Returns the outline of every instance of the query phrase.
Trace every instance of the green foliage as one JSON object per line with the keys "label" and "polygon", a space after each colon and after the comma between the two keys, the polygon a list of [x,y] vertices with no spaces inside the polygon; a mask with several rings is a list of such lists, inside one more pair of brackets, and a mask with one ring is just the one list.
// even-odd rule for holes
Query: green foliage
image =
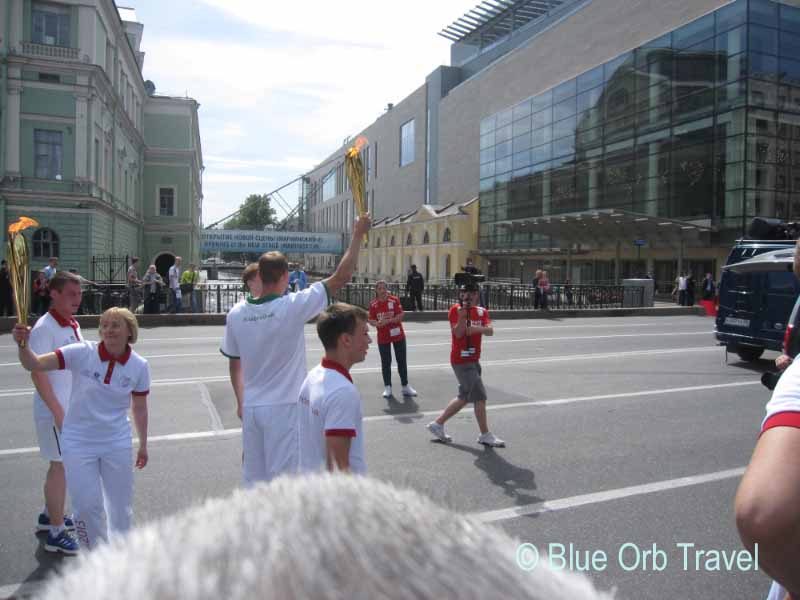
{"label": "green foliage", "polygon": [[239,213],[225,222],[224,229],[262,230],[267,226],[277,224],[276,216],[276,212],[271,206],[270,200],[267,195],[251,194],[240,207]]}

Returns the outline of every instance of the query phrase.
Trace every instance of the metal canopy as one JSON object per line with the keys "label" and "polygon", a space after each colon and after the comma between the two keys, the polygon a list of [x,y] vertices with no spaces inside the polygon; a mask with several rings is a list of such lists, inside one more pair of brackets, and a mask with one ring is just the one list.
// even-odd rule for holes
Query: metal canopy
{"label": "metal canopy", "polygon": [[458,42],[471,38],[479,45],[484,46],[490,44],[529,23],[546,15],[552,10],[571,0],[485,0],[438,33],[453,42]]}
{"label": "metal canopy", "polygon": [[[554,216],[515,220],[496,224],[517,233],[521,232],[553,237],[566,247],[577,245],[594,249],[613,248],[618,242],[628,246],[638,240],[642,240],[649,246],[678,246],[682,244],[692,245],[696,244],[703,245],[707,244],[707,236],[702,236],[713,231],[711,227],[690,222],[663,218],[655,216],[615,209],[600,209],[584,212],[559,214]],[[500,250],[492,249],[491,254],[508,253],[520,254],[518,249]],[[534,251],[551,252],[555,249],[538,249]]]}

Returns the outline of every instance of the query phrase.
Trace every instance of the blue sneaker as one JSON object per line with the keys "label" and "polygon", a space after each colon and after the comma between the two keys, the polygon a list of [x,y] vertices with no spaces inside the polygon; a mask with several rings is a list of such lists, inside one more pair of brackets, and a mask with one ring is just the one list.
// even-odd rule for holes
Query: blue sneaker
{"label": "blue sneaker", "polygon": [[44,549],[49,552],[60,552],[69,555],[77,555],[79,550],[78,542],[64,529],[59,535],[54,537],[52,534],[48,533],[46,541],[44,545]]}
{"label": "blue sneaker", "polygon": [[[44,513],[40,513],[38,517],[36,528],[36,532],[49,532],[50,530],[51,524],[49,516],[45,515]],[[71,531],[75,530],[74,522],[71,517],[65,515],[64,520],[64,524],[66,529]]]}

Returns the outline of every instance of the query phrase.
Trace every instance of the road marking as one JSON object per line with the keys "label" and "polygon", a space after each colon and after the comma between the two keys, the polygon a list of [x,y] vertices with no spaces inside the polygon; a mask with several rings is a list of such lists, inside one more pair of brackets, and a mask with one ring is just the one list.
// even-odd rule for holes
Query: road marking
{"label": "road marking", "polygon": [[568,497],[504,509],[474,513],[470,515],[485,523],[490,523],[525,516],[533,516],[593,504],[597,504],[630,497],[672,490],[740,477],[745,472],[745,466],[731,469],[639,485],[631,486],[599,492]]}
{"label": "road marking", "polygon": [[212,400],[210,393],[206,384],[198,381],[197,385],[199,389],[201,402],[205,405],[209,413],[212,430],[216,432],[222,431],[224,428],[221,417],[215,405]]}
{"label": "road marking", "polygon": [[45,580],[39,580],[0,586],[0,598],[12,598],[20,599],[32,597],[40,591],[45,586]]}
{"label": "road marking", "polygon": [[[545,338],[499,339],[484,339],[483,344],[487,346],[508,343],[542,342],[557,341],[568,341],[621,338],[641,337],[642,333],[634,334],[619,334],[592,336],[553,337]],[[144,356],[149,360],[153,359],[174,358],[187,358],[217,356],[224,358],[219,351],[214,352],[149,355]],[[713,331],[702,332],[692,331],[690,332],[660,332],[653,335],[660,337],[671,336],[687,336],[702,335],[709,336],[713,334]],[[410,348],[429,347],[438,347],[451,346],[451,341],[433,343],[415,344]],[[0,368],[20,366],[19,362],[12,363],[0,363]]]}
{"label": "road marking", "polygon": [[[488,405],[486,410],[493,411],[520,408],[542,407],[620,398],[619,399],[673,394],[760,385],[760,381],[743,381],[738,382],[638,391],[621,393],[573,397],[525,402]],[[222,423],[220,418],[218,430],[170,434],[149,437],[148,442],[176,441],[197,439],[216,438],[226,438],[241,434],[241,428],[222,429]],[[364,422],[396,421],[402,419],[420,419],[425,417],[436,416],[441,413],[441,409],[429,411],[388,415],[376,415],[364,417]],[[38,453],[39,447],[27,447],[12,449],[0,450],[0,457]]]}
{"label": "road marking", "polygon": [[[583,360],[592,360],[622,358],[635,358],[654,355],[667,354],[701,352],[720,352],[716,346],[703,346],[699,347],[627,351],[622,352],[573,355],[562,355],[550,357],[535,357],[489,361],[481,361],[482,366],[503,366]],[[151,382],[151,387],[165,385],[183,385],[201,382],[206,383],[229,381],[229,375],[220,375],[195,378],[184,378],[155,380]],[[409,371],[436,370],[448,370],[452,368],[450,362],[424,365],[412,365],[408,366]],[[0,392],[0,398],[7,397],[13,397],[33,393],[33,388],[18,388]],[[350,370],[351,374],[376,373],[381,372],[381,367],[364,367]]]}

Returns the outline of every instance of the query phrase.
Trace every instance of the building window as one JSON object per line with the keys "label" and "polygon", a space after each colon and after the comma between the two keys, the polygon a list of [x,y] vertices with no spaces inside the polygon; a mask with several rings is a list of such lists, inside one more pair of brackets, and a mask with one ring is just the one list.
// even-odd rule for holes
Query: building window
{"label": "building window", "polygon": [[400,133],[400,168],[414,162],[414,141],[415,137],[414,124],[414,118],[401,126]]}
{"label": "building window", "polygon": [[443,235],[443,242],[446,243],[451,241],[451,232],[450,228],[446,228]]}
{"label": "building window", "polygon": [[366,166],[366,180],[369,181],[372,177],[372,160],[370,148],[368,145],[364,150],[364,162]]}
{"label": "building window", "polygon": [[100,144],[98,139],[94,139],[94,178],[95,184],[99,186],[100,182]]}
{"label": "building window", "polygon": [[33,3],[31,10],[32,21],[31,38],[34,43],[67,47],[70,46],[70,16],[68,7],[41,3]]}
{"label": "building window", "polygon": [[413,238],[411,233],[409,233],[406,240],[406,246],[410,246],[413,245]]}
{"label": "building window", "polygon": [[59,237],[54,231],[48,228],[42,228],[35,231],[32,237],[33,245],[33,258],[47,259],[59,256]]}
{"label": "building window", "polygon": [[378,146],[377,141],[372,144],[373,151],[372,149],[373,175],[373,179],[378,178]]}
{"label": "building window", "polygon": [[322,196],[323,202],[328,200],[336,196],[336,188],[337,182],[336,169],[334,168],[329,171],[327,175],[323,178],[322,189]]}
{"label": "building window", "polygon": [[377,237],[376,242],[376,247],[379,248],[381,247],[381,238],[379,237]]}
{"label": "building window", "polygon": [[390,240],[390,246],[393,247],[395,246],[395,236],[393,235]]}
{"label": "building window", "polygon": [[42,179],[61,179],[62,175],[62,149],[63,135],[61,131],[42,130],[34,129],[35,163],[35,177]]}
{"label": "building window", "polygon": [[426,231],[423,238],[423,244],[425,245],[430,244],[430,237],[428,232]]}
{"label": "building window", "polygon": [[176,192],[174,187],[159,187],[158,197],[159,201],[159,216],[175,216],[175,198]]}

